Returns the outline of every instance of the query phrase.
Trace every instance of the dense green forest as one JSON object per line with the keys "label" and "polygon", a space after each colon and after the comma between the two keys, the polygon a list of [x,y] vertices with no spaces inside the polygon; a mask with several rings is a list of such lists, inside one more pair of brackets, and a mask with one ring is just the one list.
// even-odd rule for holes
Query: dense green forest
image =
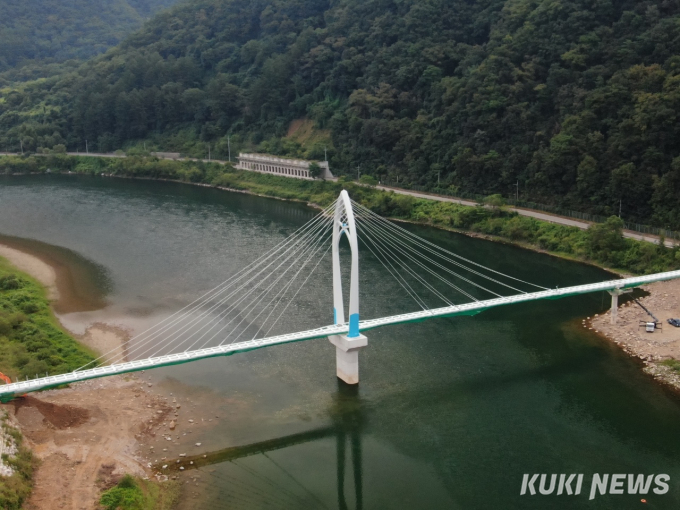
{"label": "dense green forest", "polygon": [[108,0],[104,2],[95,0],[33,0],[29,1],[15,0],[4,0],[1,5],[0,28],[0,73],[13,70],[5,76],[0,75],[0,80],[44,74],[44,66],[52,62],[61,62],[71,59],[85,59],[103,52],[119,43],[123,38],[142,25],[143,21],[162,8],[168,7],[177,2],[173,0]]}
{"label": "dense green forest", "polygon": [[[146,142],[151,146],[202,157],[209,143],[214,157],[226,157],[228,135],[231,146],[320,159],[326,145],[334,173],[362,173],[402,183],[446,187],[454,191],[509,195],[605,215],[622,211],[623,218],[680,229],[680,52],[680,3],[676,0],[364,0],[194,0],[162,12],[109,53],[48,79],[7,87],[0,91],[0,148],[9,150],[48,148],[58,145],[83,150],[86,138],[92,149],[108,151]],[[313,132],[302,141],[288,135],[291,123],[303,118]]]}

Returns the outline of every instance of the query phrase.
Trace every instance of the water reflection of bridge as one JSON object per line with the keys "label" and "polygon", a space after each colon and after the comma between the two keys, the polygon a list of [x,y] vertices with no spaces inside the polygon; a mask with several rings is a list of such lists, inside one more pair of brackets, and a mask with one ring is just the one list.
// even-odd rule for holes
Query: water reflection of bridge
{"label": "water reflection of bridge", "polygon": [[[174,472],[187,472],[212,465],[233,461],[257,455],[265,455],[270,452],[332,437],[336,437],[336,463],[337,495],[338,509],[343,510],[348,509],[345,491],[345,482],[347,463],[347,446],[349,441],[349,450],[355,499],[357,509],[363,509],[362,448],[361,435],[366,422],[357,385],[348,385],[338,380],[338,390],[333,396],[333,400],[327,411],[332,423],[328,426],[249,444],[225,448],[217,451],[157,463],[153,468],[160,473],[168,475]],[[308,488],[302,487],[309,493],[316,498]],[[163,469],[163,464],[168,467]],[[301,483],[294,479],[297,484]]]}

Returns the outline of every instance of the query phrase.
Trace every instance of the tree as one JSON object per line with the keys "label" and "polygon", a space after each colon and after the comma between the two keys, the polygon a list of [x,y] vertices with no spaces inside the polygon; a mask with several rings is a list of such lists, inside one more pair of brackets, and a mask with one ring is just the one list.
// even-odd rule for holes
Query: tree
{"label": "tree", "polygon": [[61,62],[71,59],[85,59],[102,53],[122,40],[130,33],[139,28],[150,15],[175,3],[175,0],[123,0],[112,2],[100,2],[92,0],[73,0],[66,2],[51,0],[34,0],[30,5],[20,1],[8,1],[3,3],[3,15],[0,19],[0,72],[15,67],[31,75],[50,71],[47,65],[38,70],[43,60]]}
{"label": "tree", "polygon": [[484,199],[484,204],[494,209],[500,209],[506,205],[505,199],[499,194],[496,194],[488,196]]}
{"label": "tree", "polygon": [[365,174],[360,176],[359,182],[370,186],[374,186],[378,184],[378,180],[374,177],[371,175]]}
{"label": "tree", "polygon": [[321,176],[322,170],[321,166],[317,163],[316,162],[312,162],[311,164],[310,162],[308,169],[310,177],[314,178],[315,179]]}
{"label": "tree", "polygon": [[587,246],[589,256],[595,260],[616,265],[615,254],[623,251],[625,247],[625,240],[623,236],[624,221],[616,216],[611,216],[603,223],[592,224],[587,231]]}

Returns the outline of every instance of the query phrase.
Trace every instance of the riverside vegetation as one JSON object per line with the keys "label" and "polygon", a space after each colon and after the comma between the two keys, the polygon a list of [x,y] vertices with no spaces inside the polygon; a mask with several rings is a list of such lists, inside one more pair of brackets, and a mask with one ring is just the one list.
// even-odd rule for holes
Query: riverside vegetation
{"label": "riverside vegetation", "polygon": [[665,271],[680,268],[680,247],[669,248],[663,245],[623,238],[622,234],[623,222],[613,215],[605,223],[592,225],[588,230],[554,224],[519,215],[504,208],[502,198],[497,195],[491,195],[483,206],[471,207],[451,203],[420,199],[379,190],[370,185],[376,182],[368,175],[361,186],[341,179],[337,182],[302,180],[237,170],[228,164],[164,160],[148,157],[108,158],[74,157],[62,155],[0,158],[0,171],[7,173],[42,173],[47,171],[74,172],[79,174],[164,179],[229,188],[277,198],[310,202],[323,206],[330,204],[344,187],[348,189],[353,198],[380,215],[438,227],[487,235],[532,248],[630,273],[639,274]]}
{"label": "riverside vegetation", "polygon": [[9,376],[14,380],[43,376],[46,372],[52,375],[68,372],[92,361],[95,356],[63,331],[51,310],[43,287],[29,276],[15,269],[4,259],[0,258],[0,371]]}
{"label": "riverside vegetation", "polygon": [[174,505],[179,497],[180,487],[177,481],[169,481],[157,483],[141,479],[136,479],[129,475],[125,475],[115,486],[103,492],[99,504],[108,510],[170,510]]}

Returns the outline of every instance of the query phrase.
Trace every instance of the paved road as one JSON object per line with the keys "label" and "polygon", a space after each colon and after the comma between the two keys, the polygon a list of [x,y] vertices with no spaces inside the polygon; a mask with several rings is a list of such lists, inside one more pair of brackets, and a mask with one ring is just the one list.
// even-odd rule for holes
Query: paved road
{"label": "paved road", "polygon": [[[508,207],[508,209],[514,211],[523,216],[532,217],[540,220],[558,224],[577,227],[584,230],[588,228],[592,223],[587,221],[577,220],[561,216],[529,209]],[[467,206],[476,206],[479,204],[474,201],[418,192],[378,185],[376,188],[387,191],[393,191],[396,193],[431,200],[456,203]],[[659,237],[649,234],[641,234],[633,231],[625,230],[623,233],[624,237],[659,244]],[[119,158],[127,157],[123,154],[105,153],[88,153],[90,154],[68,152],[67,155],[75,156]],[[170,159],[183,161],[187,160],[208,162],[208,160],[192,158],[176,158],[164,157],[160,159]],[[671,240],[666,240],[665,245],[669,247],[673,247],[675,243]],[[210,160],[210,162],[222,164],[226,164],[226,161],[216,160]],[[0,152],[0,155],[16,155],[18,154]]]}
{"label": "paved road", "polygon": [[[577,220],[544,212],[521,208],[508,207],[509,210],[514,211],[523,216],[532,217],[540,220],[558,224],[576,227],[585,230],[593,223],[588,221]],[[376,188],[387,191],[393,191],[396,193],[421,198],[438,201],[455,203],[467,206],[477,206],[479,202],[418,192],[384,186],[376,186]],[[641,234],[633,231],[625,230],[623,233],[624,237],[659,244],[659,237],[649,234]],[[674,244],[672,240],[666,240],[665,245],[673,248]]]}

